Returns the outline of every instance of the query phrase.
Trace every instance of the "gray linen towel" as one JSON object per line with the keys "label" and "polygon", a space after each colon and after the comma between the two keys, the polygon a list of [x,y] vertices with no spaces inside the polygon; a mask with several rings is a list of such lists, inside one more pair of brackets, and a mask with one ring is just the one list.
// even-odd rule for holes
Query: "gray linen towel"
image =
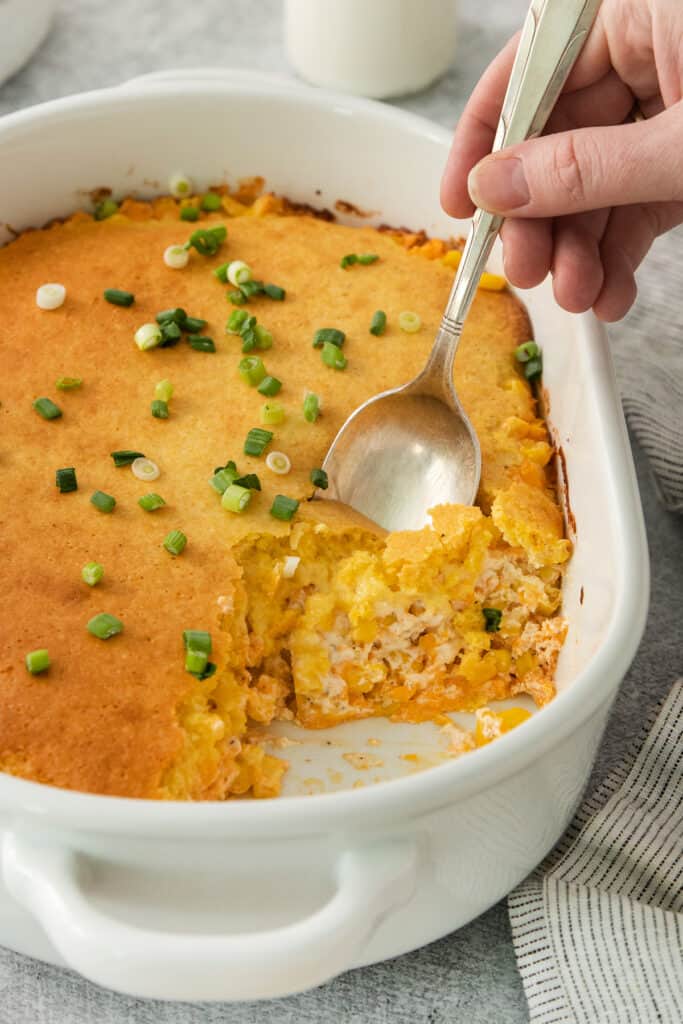
{"label": "gray linen towel", "polygon": [[639,751],[627,756],[580,808],[566,834],[544,863],[507,898],[516,955],[529,1007],[531,1024],[679,1024],[683,1021],[683,680],[679,680],[644,732]]}
{"label": "gray linen towel", "polygon": [[669,511],[683,512],[683,227],[658,239],[638,274],[639,300],[624,320],[609,330],[626,417],[630,427],[648,454],[662,502]]}

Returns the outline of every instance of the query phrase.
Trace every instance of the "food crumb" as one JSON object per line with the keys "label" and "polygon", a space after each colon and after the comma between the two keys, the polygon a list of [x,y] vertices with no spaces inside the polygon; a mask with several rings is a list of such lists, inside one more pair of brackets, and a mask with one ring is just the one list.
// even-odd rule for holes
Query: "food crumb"
{"label": "food crumb", "polygon": [[371,768],[378,768],[383,766],[384,762],[378,758],[368,754],[357,752],[359,753],[346,753],[342,755],[343,757],[350,765],[358,770],[367,770]]}

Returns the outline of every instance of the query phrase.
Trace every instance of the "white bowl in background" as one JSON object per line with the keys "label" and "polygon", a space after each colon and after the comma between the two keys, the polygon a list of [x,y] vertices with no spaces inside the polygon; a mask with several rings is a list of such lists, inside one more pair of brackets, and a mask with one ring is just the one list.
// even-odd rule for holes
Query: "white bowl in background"
{"label": "white bowl in background", "polygon": [[17,72],[28,60],[43,41],[49,29],[55,7],[55,0],[0,0],[0,84]]}
{"label": "white bowl in background", "polygon": [[[551,427],[566,466],[576,546],[563,593],[570,632],[558,665],[558,697],[529,721],[481,751],[399,779],[399,759],[392,760],[381,784],[353,790],[347,773],[340,791],[303,797],[296,784],[303,774],[325,776],[330,749],[313,736],[303,749],[309,765],[293,746],[287,794],[277,800],[192,803],[137,801],[64,791],[0,774],[0,943],[55,963],[65,963],[100,984],[142,997],[193,1000],[233,1000],[282,996],[323,982],[345,969],[402,954],[460,927],[505,895],[539,862],[564,831],[588,778],[612,700],[637,647],[645,623],[648,595],[647,551],[637,486],[605,333],[593,316],[571,317],[556,306],[548,283],[524,294],[544,356],[544,386],[549,394]],[[0,240],[82,206],[89,190],[110,185],[116,194],[163,192],[170,173],[182,169],[201,186],[261,173],[271,188],[296,200],[332,207],[338,197],[373,212],[374,220],[410,226],[441,237],[465,230],[440,211],[438,184],[450,141],[448,133],[423,119],[372,102],[319,92],[250,73],[187,72],[154,75],[114,88],[55,101],[0,119]],[[387,749],[401,749],[403,727],[376,718],[371,727]],[[364,722],[339,727],[349,750],[362,744]]]}

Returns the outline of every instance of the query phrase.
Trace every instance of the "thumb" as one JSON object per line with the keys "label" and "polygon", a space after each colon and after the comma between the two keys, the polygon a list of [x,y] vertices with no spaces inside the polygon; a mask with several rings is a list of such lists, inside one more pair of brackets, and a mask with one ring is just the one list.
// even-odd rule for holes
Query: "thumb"
{"label": "thumb", "polygon": [[468,190],[473,203],[489,211],[516,217],[550,217],[620,205],[683,199],[683,106],[679,105],[649,120],[627,125],[576,129],[527,141],[486,157],[471,170],[468,179]]}

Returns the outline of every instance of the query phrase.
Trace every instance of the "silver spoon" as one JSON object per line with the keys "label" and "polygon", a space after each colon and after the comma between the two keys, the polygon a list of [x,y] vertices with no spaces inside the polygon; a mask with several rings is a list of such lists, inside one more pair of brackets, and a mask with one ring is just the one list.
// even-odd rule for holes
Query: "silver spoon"
{"label": "silver spoon", "polygon": [[[357,408],[345,422],[332,444],[322,465],[329,477],[329,489],[316,495],[344,502],[388,530],[417,529],[429,521],[428,510],[440,503],[474,504],[481,475],[481,453],[477,436],[457,397],[453,381],[453,365],[464,322],[503,218],[478,209],[475,213],[457,273],[430,356],[423,371],[407,385],[380,393]],[[493,152],[541,133],[590,30],[601,0],[533,0],[527,13],[493,145]]]}

